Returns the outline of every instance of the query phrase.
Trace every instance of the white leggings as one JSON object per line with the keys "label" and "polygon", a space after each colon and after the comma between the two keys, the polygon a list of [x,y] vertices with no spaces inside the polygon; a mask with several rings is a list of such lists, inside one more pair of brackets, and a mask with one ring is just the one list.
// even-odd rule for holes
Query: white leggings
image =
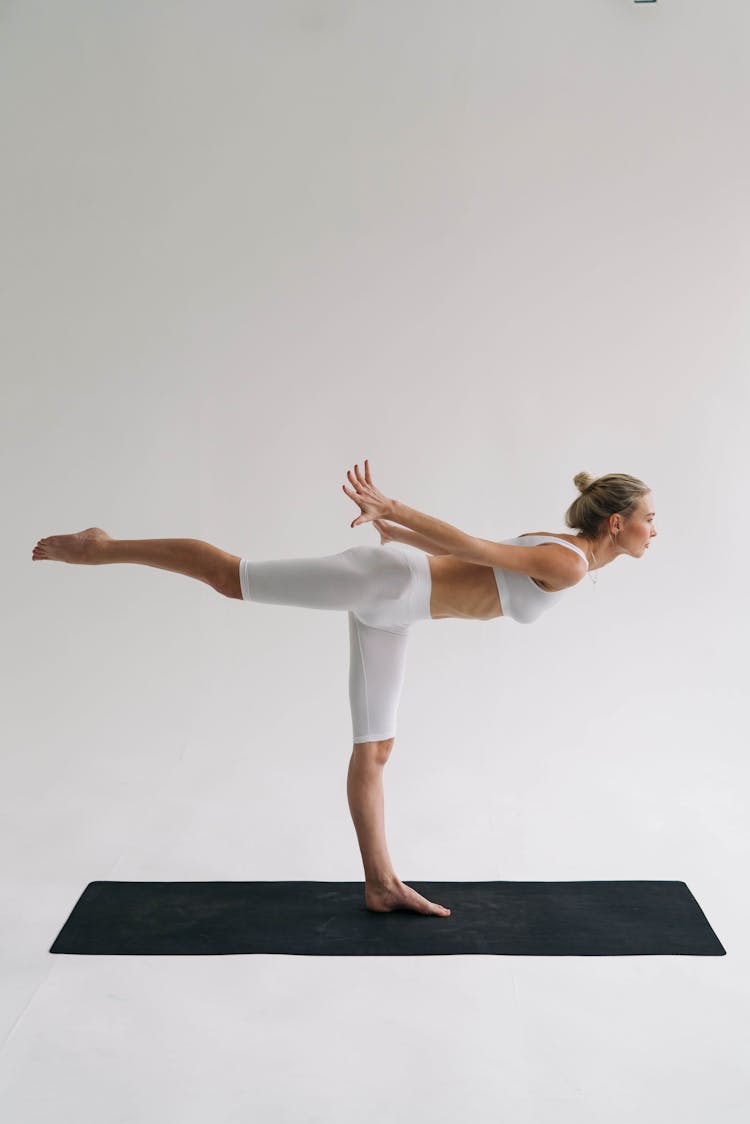
{"label": "white leggings", "polygon": [[354,743],[386,740],[395,737],[398,704],[404,679],[409,628],[417,620],[430,619],[431,576],[427,554],[402,544],[389,543],[382,546],[360,545],[330,556],[262,561],[240,560],[240,578],[243,600],[318,609],[348,611],[350,648],[349,691]]}

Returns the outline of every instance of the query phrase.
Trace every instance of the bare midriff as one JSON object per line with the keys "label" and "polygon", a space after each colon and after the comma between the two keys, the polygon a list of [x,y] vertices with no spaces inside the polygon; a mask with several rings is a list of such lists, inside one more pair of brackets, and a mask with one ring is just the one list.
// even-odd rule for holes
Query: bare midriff
{"label": "bare midriff", "polygon": [[[453,555],[436,555],[428,557],[432,580],[432,588],[430,602],[430,614],[433,619],[454,618],[488,620],[503,616],[501,603],[493,568],[465,561]],[[548,583],[532,578],[539,587],[547,592],[555,588]],[[573,536],[556,533],[556,538],[562,538],[575,543]],[[535,532],[527,534],[542,535],[547,532]]]}
{"label": "bare midriff", "polygon": [[432,580],[432,588],[430,602],[430,614],[433,619],[454,618],[489,620],[503,615],[497,585],[492,568],[467,562],[452,555],[440,555],[428,557]]}

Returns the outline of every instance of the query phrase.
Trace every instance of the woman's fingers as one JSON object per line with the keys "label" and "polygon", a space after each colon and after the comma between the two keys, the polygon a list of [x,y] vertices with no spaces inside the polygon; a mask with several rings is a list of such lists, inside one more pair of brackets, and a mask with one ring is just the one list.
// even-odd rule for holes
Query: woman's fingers
{"label": "woman's fingers", "polygon": [[352,483],[372,486],[372,480],[369,465],[369,461],[365,459],[364,466],[365,470],[363,474],[359,467],[359,464],[355,464],[354,469],[354,477],[353,477],[350,469],[347,474]]}
{"label": "woman's fingers", "polygon": [[360,473],[357,465],[356,464],[354,469],[355,475],[353,475],[352,470],[347,470],[347,476],[357,492],[359,492],[366,484]]}
{"label": "woman's fingers", "polygon": [[347,470],[346,475],[354,490],[352,491],[342,484],[345,493],[362,507],[376,499],[378,494],[372,483],[369,467],[369,462],[365,460],[365,476],[363,476],[358,464],[354,465],[354,470]]}
{"label": "woman's fingers", "polygon": [[347,488],[346,485],[341,485],[344,491],[359,507],[364,514],[366,504],[366,500],[364,500],[356,493]]}

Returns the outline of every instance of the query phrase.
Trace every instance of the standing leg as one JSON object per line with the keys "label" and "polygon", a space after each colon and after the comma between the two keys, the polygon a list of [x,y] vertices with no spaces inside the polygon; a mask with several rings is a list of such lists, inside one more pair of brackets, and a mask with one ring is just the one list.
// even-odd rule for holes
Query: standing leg
{"label": "standing leg", "polygon": [[365,871],[365,895],[367,908],[380,912],[403,909],[447,917],[451,911],[426,899],[400,881],[390,858],[385,837],[383,771],[394,741],[398,706],[405,673],[409,625],[382,628],[364,623],[356,613],[349,611],[350,650],[349,689],[354,742],[347,780],[347,794]]}
{"label": "standing leg", "polygon": [[385,839],[384,800],[382,775],[395,739],[354,744],[347,777],[347,796],[363,862],[366,881],[367,893],[397,880]]}
{"label": "standing leg", "polygon": [[389,855],[385,835],[383,780],[383,770],[394,742],[393,738],[383,741],[354,744],[347,777],[347,793],[350,810],[356,831],[365,872],[365,899],[367,908],[377,913],[403,909],[436,916],[450,916],[450,910],[425,898],[398,878]]}
{"label": "standing leg", "polygon": [[226,596],[242,598],[239,575],[240,557],[232,555],[202,540],[181,538],[171,539],[115,540],[100,528],[89,528],[76,534],[53,536],[39,540],[31,555],[33,560],[58,560],[76,564],[94,565],[126,562],[146,565],[182,574],[202,581]]}

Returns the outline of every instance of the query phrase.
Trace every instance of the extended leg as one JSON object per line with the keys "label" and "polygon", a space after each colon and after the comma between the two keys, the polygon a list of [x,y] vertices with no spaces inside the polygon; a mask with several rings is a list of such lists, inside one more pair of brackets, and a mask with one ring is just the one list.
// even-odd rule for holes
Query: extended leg
{"label": "extended leg", "polygon": [[202,540],[181,538],[170,539],[118,540],[112,538],[100,528],[90,528],[76,534],[53,536],[39,540],[31,556],[33,560],[45,559],[92,565],[125,562],[147,565],[185,575],[207,583],[225,596],[241,598],[239,575],[239,556],[234,556]]}
{"label": "extended leg", "polygon": [[325,610],[355,610],[363,613],[377,605],[395,606],[408,591],[411,579],[408,561],[396,551],[365,545],[360,545],[332,555],[261,560],[241,559],[239,569],[244,598],[252,602]]}

